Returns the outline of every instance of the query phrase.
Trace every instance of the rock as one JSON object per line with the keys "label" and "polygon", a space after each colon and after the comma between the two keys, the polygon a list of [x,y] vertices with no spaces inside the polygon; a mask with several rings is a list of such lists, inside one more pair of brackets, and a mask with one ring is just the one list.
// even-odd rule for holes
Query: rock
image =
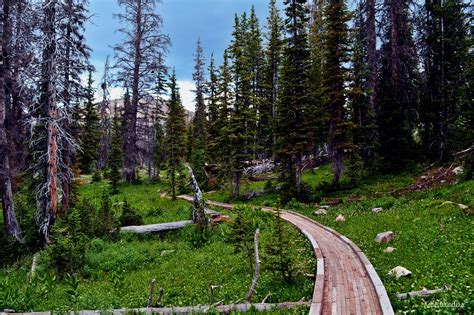
{"label": "rock", "polygon": [[391,253],[396,249],[393,247],[388,247],[383,251],[386,253]]}
{"label": "rock", "polygon": [[403,276],[411,276],[412,274],[412,272],[405,268],[401,266],[398,266],[390,270],[388,274],[392,276],[395,276],[396,279],[398,279]]}
{"label": "rock", "polygon": [[384,243],[388,243],[394,239],[394,234],[392,231],[388,231],[386,232],[382,232],[378,234],[377,235],[375,239],[376,242],[381,244]]}
{"label": "rock", "polygon": [[329,209],[331,207],[328,205],[322,205],[318,207],[325,209]]}
{"label": "rock", "polygon": [[383,210],[383,208],[379,207],[375,207],[377,208],[373,208],[372,211],[372,212],[377,213],[384,211]]}
{"label": "rock", "polygon": [[316,215],[326,215],[327,213],[328,212],[324,209],[322,208],[320,209],[319,209],[316,211],[315,212]]}
{"label": "rock", "polygon": [[163,250],[160,255],[161,256],[167,256],[173,253],[174,252],[176,251],[174,250]]}
{"label": "rock", "polygon": [[463,170],[463,166],[459,166],[455,168],[451,171],[457,176],[463,173],[464,169]]}
{"label": "rock", "polygon": [[341,214],[340,213],[336,219],[337,222],[344,222],[345,221],[345,217]]}
{"label": "rock", "polygon": [[458,204],[458,206],[461,210],[465,210],[469,208],[469,206],[462,204]]}

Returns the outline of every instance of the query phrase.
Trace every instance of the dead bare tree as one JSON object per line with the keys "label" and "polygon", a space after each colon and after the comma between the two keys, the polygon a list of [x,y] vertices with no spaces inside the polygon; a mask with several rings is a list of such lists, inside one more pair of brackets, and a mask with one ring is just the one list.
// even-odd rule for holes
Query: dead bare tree
{"label": "dead bare tree", "polygon": [[159,64],[159,57],[165,53],[169,44],[169,37],[161,33],[162,17],[155,11],[160,0],[118,0],[119,5],[123,7],[125,12],[116,15],[125,26],[119,29],[124,37],[124,41],[115,46],[116,60],[115,66],[118,70],[116,80],[125,86],[130,84],[132,95],[130,104],[124,108],[125,133],[124,138],[125,157],[124,162],[124,177],[127,182],[132,182],[136,179],[137,153],[137,118],[139,104],[143,97],[150,94],[154,80],[155,72],[163,65]]}
{"label": "dead bare tree", "polygon": [[251,300],[256,288],[258,280],[260,276],[260,265],[259,250],[258,243],[260,234],[260,230],[258,228],[255,233],[254,239],[255,255],[255,271],[251,286],[247,295],[246,300],[247,303],[251,303]]}

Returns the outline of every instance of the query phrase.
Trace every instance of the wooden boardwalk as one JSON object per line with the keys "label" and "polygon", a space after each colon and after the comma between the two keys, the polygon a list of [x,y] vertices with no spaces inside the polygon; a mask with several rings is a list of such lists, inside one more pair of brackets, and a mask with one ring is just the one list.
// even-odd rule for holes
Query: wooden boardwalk
{"label": "wooden boardwalk", "polygon": [[[394,314],[393,310],[384,286],[372,265],[363,253],[352,241],[333,230],[303,215],[290,211],[281,211],[281,217],[297,227],[311,242],[317,259],[317,269],[310,314],[359,314],[363,315],[374,314]],[[228,209],[232,209],[235,205],[218,202],[207,201],[208,204]],[[178,197],[188,201],[193,201],[191,196],[184,195]],[[265,211],[272,212],[276,209],[269,207],[261,207]]]}

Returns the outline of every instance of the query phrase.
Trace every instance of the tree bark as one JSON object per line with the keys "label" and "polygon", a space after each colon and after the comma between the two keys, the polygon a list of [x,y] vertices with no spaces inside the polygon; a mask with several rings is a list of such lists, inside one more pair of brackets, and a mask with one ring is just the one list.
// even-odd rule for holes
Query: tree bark
{"label": "tree bark", "polygon": [[41,229],[47,243],[49,242],[49,234],[51,226],[54,224],[57,212],[58,190],[58,128],[57,124],[58,112],[56,101],[55,62],[56,64],[56,38],[55,25],[57,0],[45,1],[44,32],[46,39],[46,44],[43,51],[43,62],[42,77],[43,87],[42,108],[46,110],[47,132],[47,158],[46,191],[46,215],[45,220],[42,224]]}
{"label": "tree bark", "polygon": [[256,288],[258,280],[260,276],[260,263],[259,252],[258,243],[259,239],[260,231],[258,228],[255,233],[254,239],[255,255],[255,271],[251,286],[248,293],[246,300],[250,304],[251,300]]}
{"label": "tree bark", "polygon": [[10,17],[10,0],[3,0],[0,23],[1,36],[0,41],[0,190],[2,194],[2,204],[4,224],[6,233],[21,242],[21,231],[16,218],[14,206],[9,155],[9,144],[5,122],[8,108],[7,103],[7,97],[5,88],[7,81],[11,79],[10,74],[8,58],[8,51],[7,46],[10,40],[11,30],[9,21]]}

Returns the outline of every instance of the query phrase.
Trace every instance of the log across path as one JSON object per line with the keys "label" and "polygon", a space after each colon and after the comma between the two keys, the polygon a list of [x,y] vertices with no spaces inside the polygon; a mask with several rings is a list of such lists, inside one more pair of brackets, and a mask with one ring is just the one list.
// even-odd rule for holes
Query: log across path
{"label": "log across path", "polygon": [[[281,210],[281,217],[297,227],[309,240],[313,246],[317,262],[317,270],[312,301],[310,309],[310,314],[394,314],[391,304],[384,286],[374,268],[365,255],[352,241],[335,231],[303,215],[291,211]],[[207,200],[207,204],[231,210],[235,205]],[[178,197],[192,203],[193,196],[183,195]],[[262,211],[274,212],[275,208],[267,207],[261,207]]]}

